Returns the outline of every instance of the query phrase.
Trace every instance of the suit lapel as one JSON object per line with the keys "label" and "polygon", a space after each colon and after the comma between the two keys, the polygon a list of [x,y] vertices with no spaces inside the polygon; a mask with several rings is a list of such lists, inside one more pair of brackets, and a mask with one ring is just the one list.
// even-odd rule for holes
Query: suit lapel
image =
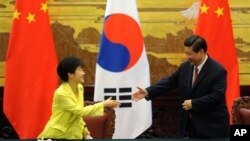
{"label": "suit lapel", "polygon": [[207,74],[207,70],[204,68],[202,68],[199,74],[197,79],[194,83],[193,88],[192,86],[192,90],[197,87],[197,86]]}
{"label": "suit lapel", "polygon": [[[193,87],[191,86],[192,87],[192,91],[191,92],[196,88],[199,83],[201,83],[201,82],[205,77],[206,76],[208,71],[207,71],[209,67],[210,58],[208,56],[208,58],[202,68],[199,74],[198,73],[198,78],[197,79],[194,83]],[[192,79],[191,77],[191,81],[192,83]]]}
{"label": "suit lapel", "polygon": [[192,89],[192,84],[193,70],[193,65],[190,65],[188,69],[187,68],[187,72],[188,76],[187,74],[188,78],[188,92],[190,93]]}

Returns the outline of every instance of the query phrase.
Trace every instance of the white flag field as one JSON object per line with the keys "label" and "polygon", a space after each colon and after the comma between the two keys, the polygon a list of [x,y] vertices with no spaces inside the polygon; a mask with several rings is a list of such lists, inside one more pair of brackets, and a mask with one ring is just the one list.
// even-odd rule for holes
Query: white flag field
{"label": "white flag field", "polygon": [[135,0],[107,0],[106,10],[100,48],[97,60],[96,69],[95,84],[94,101],[101,101],[110,97],[121,102],[121,106],[115,109],[116,116],[115,127],[115,132],[113,136],[114,139],[133,139],[137,137],[152,125],[152,116],[151,101],[147,101],[143,99],[137,102],[131,101],[131,94],[137,90],[137,86],[142,87],[146,87],[150,85],[149,65],[147,59],[146,52],[141,31],[137,8]]}

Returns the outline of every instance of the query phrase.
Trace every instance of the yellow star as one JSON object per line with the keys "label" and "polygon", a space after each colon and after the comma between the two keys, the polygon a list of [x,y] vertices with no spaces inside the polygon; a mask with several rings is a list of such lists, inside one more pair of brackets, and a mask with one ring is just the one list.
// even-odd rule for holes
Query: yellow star
{"label": "yellow star", "polygon": [[21,15],[20,11],[19,13],[17,9],[16,9],[13,14],[13,19],[19,19],[20,14]]}
{"label": "yellow star", "polygon": [[201,13],[206,13],[207,15],[207,12],[209,8],[210,7],[207,7],[205,3],[199,8],[201,9]]}
{"label": "yellow star", "polygon": [[48,7],[47,6],[47,2],[43,3],[41,3],[41,9],[39,10],[42,10],[45,14],[47,11]]}
{"label": "yellow star", "polygon": [[34,22],[35,22],[35,14],[29,13],[27,17],[25,18],[27,19],[29,23]]}
{"label": "yellow star", "polygon": [[224,15],[223,10],[225,9],[218,7],[216,11],[214,12],[216,13],[218,17],[222,15]]}

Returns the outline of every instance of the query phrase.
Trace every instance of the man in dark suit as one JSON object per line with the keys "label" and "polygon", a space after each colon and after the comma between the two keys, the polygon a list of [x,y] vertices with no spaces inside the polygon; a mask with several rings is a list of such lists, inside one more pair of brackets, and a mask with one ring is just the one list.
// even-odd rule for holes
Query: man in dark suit
{"label": "man in dark suit", "polygon": [[227,73],[225,69],[217,62],[210,57],[207,53],[207,45],[205,40],[201,37],[197,35],[193,35],[184,40],[185,49],[185,53],[187,56],[187,61],[181,64],[177,71],[170,76],[162,79],[156,83],[145,89],[138,87],[137,91],[133,93],[132,98],[135,102],[145,97],[147,101],[148,100],[152,99],[160,94],[163,94],[175,88],[179,88],[180,93],[179,102],[179,137],[200,138],[227,138],[229,135],[229,116],[226,104],[225,96],[226,86],[226,79]]}

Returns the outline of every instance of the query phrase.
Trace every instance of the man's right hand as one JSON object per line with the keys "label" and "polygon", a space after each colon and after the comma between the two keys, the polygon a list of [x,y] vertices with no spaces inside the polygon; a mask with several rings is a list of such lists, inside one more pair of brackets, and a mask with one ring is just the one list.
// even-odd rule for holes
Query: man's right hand
{"label": "man's right hand", "polygon": [[132,99],[133,101],[137,101],[141,99],[146,97],[148,95],[148,91],[147,93],[146,89],[140,87],[136,87],[139,89],[137,91],[132,94]]}

